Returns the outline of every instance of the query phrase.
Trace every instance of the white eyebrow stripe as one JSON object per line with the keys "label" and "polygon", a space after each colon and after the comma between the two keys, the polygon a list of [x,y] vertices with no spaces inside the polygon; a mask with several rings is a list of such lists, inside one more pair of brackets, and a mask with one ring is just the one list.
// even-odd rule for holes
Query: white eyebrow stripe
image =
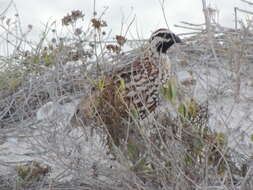
{"label": "white eyebrow stripe", "polygon": [[154,32],[151,37],[153,37],[160,33],[170,33],[172,32],[167,29],[162,29],[164,30],[159,30]]}

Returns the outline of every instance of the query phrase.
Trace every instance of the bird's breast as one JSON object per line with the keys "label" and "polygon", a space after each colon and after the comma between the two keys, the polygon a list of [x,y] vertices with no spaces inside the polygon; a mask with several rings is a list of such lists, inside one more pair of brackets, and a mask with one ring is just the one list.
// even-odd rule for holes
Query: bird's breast
{"label": "bird's breast", "polygon": [[125,85],[125,99],[128,104],[132,104],[137,108],[141,115],[145,115],[149,112],[154,111],[156,107],[159,100],[159,92],[160,88],[167,80],[170,75],[170,64],[169,60],[165,57],[157,56],[151,54],[145,55],[135,60],[128,69],[124,68],[118,74],[118,78],[123,78]]}

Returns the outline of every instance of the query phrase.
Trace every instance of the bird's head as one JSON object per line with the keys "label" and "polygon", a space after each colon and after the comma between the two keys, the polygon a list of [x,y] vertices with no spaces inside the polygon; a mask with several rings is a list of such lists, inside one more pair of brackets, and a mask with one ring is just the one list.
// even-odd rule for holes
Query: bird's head
{"label": "bird's head", "polygon": [[173,33],[168,29],[159,29],[152,33],[152,34],[149,41],[152,49],[153,49],[159,53],[166,53],[169,48],[175,43],[181,43],[181,39],[176,35]]}

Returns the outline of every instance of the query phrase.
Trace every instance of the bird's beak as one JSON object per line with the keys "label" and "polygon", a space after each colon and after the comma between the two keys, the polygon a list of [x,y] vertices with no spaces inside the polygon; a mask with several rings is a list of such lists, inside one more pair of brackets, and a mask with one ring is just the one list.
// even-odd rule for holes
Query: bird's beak
{"label": "bird's beak", "polygon": [[176,34],[174,39],[176,43],[182,43],[182,41]]}

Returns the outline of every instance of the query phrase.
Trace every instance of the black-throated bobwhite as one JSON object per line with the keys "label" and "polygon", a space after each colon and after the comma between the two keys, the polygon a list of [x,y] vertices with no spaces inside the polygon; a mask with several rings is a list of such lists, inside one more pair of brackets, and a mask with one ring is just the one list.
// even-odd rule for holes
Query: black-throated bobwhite
{"label": "black-throated bobwhite", "polygon": [[[168,79],[171,73],[171,65],[166,51],[175,43],[180,43],[182,40],[168,29],[158,29],[150,37],[148,46],[145,48],[138,54],[129,54],[123,55],[115,60],[114,59],[113,67],[110,71],[105,73],[98,81],[96,86],[92,92],[90,97],[83,99],[80,104],[79,109],[83,110],[87,115],[93,114],[94,110],[104,118],[108,118],[105,120],[110,120],[111,117],[117,116],[124,117],[132,113],[136,113],[139,118],[145,118],[149,113],[154,111],[158,105],[160,88]],[[92,107],[96,109],[87,109]]]}

